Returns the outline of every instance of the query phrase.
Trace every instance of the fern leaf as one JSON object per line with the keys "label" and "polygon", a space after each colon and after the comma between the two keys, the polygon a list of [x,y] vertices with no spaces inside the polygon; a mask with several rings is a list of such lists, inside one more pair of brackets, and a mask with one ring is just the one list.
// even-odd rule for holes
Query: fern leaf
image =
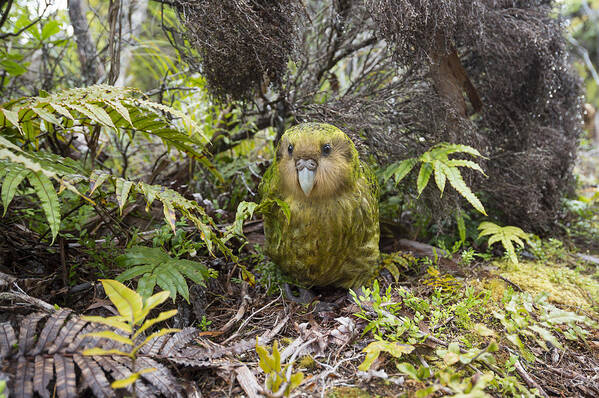
{"label": "fern leaf", "polygon": [[140,366],[136,369],[155,369],[155,371],[147,373],[143,373],[142,376],[145,380],[149,381],[152,385],[158,388],[163,395],[169,397],[173,396],[180,397],[181,395],[179,391],[180,389],[179,384],[170,371],[165,366],[150,358],[142,357],[137,360],[136,366]]}
{"label": "fern leaf", "polygon": [[133,123],[128,110],[121,102],[108,100],[106,102],[132,127],[133,127]]}
{"label": "fern leaf", "polygon": [[[161,322],[172,317],[176,315],[178,311],[175,310],[168,311],[162,312],[155,318],[150,319],[144,322],[142,326],[135,333],[132,338],[134,340],[142,333],[150,327],[157,323]],[[152,339],[146,339],[148,343]],[[159,337],[161,336],[153,336],[153,338]]]}
{"label": "fern leaf", "polygon": [[117,281],[122,282],[129,280],[141,275],[151,273],[153,272],[157,265],[155,264],[145,264],[147,265],[142,265],[131,268],[118,275],[116,279]]}
{"label": "fern leaf", "polygon": [[398,183],[405,178],[418,162],[418,158],[411,158],[403,160],[399,164],[399,166],[397,170],[393,173],[394,179],[396,184],[400,184]]}
{"label": "fern leaf", "polygon": [[519,228],[511,226],[502,227],[496,224],[489,222],[482,222],[477,229],[481,230],[479,237],[490,235],[488,239],[488,245],[491,246],[497,242],[501,242],[511,262],[518,265],[518,260],[515,251],[515,249],[512,242],[516,242],[516,244],[522,247],[525,245],[522,239],[528,239],[528,234]]}
{"label": "fern leaf", "polygon": [[143,342],[138,345],[134,350],[136,352],[142,347],[153,339],[158,338],[167,334],[175,333],[180,331],[180,329],[172,328],[163,328],[151,334],[145,338]]}
{"label": "fern leaf", "polygon": [[443,169],[441,162],[437,160],[435,160],[433,164],[434,171],[434,175],[436,184],[440,191],[442,196],[444,191],[446,180],[446,176]]}
{"label": "fern leaf", "polygon": [[30,351],[28,355],[37,355],[49,347],[55,340],[58,334],[60,329],[63,325],[67,317],[71,314],[70,310],[61,309],[53,314],[47,321],[44,327],[40,333],[35,348]]}
{"label": "fern leaf", "polygon": [[52,125],[57,125],[55,126],[63,127],[62,126],[59,120],[50,112],[42,108],[34,107],[30,108],[42,119],[46,121]]}
{"label": "fern leaf", "polygon": [[116,178],[116,187],[115,192],[120,212],[122,215],[122,210],[127,201],[130,192],[134,182],[120,178]]}
{"label": "fern leaf", "polygon": [[137,291],[143,298],[150,297],[152,294],[156,285],[156,276],[150,273],[147,273],[140,278],[138,282]]}
{"label": "fern leaf", "polygon": [[14,168],[8,172],[2,184],[2,189],[1,194],[4,211],[3,215],[6,215],[7,209],[13,198],[16,192],[18,187],[30,171],[25,169],[19,168]]}
{"label": "fern leaf", "polygon": [[137,265],[150,264],[157,265],[170,259],[171,257],[160,248],[153,248],[141,246],[135,246],[127,249],[126,253],[120,256],[116,259],[118,265],[122,267],[129,267]]}
{"label": "fern leaf", "polygon": [[198,336],[198,329],[191,327],[186,327],[181,331],[169,337],[167,342],[163,346],[160,351],[161,355],[167,357],[176,355],[177,351],[189,343],[195,340]]}
{"label": "fern leaf", "polygon": [[66,118],[72,120],[74,120],[74,118],[68,109],[57,103],[53,103],[51,102],[50,104],[55,111]]}
{"label": "fern leaf", "polygon": [[96,170],[95,170],[90,174],[89,181],[89,195],[91,196],[94,192],[97,189],[104,183],[109,176],[109,174],[108,173],[100,172]]}
{"label": "fern leaf", "polygon": [[37,325],[41,319],[45,318],[47,315],[43,313],[32,313],[22,320],[20,327],[19,334],[19,354],[24,355],[28,353],[34,345],[35,340],[37,331]]}
{"label": "fern leaf", "polygon": [[4,323],[0,324],[0,359],[6,358],[9,354],[18,343],[14,330],[8,321]]}
{"label": "fern leaf", "polygon": [[33,363],[27,361],[25,357],[19,357],[17,365],[16,374],[14,384],[14,395],[18,397],[31,398],[33,395],[33,386],[31,380],[34,374],[34,368]]}
{"label": "fern leaf", "polygon": [[206,287],[205,280],[209,278],[214,277],[214,271],[207,268],[207,267],[200,263],[188,260],[175,260],[173,265],[182,273],[194,282],[202,286]]}
{"label": "fern leaf", "polygon": [[108,279],[101,279],[102,284],[107,295],[116,308],[119,314],[132,322],[135,315],[141,311],[143,307],[142,298],[136,292],[117,281]]}
{"label": "fern leaf", "polygon": [[81,371],[82,377],[91,389],[96,397],[100,398],[107,397],[111,397],[115,395],[113,390],[111,389],[109,381],[105,377],[104,373],[96,361],[88,357],[76,354],[72,357]]}
{"label": "fern leaf", "polygon": [[108,326],[122,330],[128,333],[132,333],[132,329],[130,325],[122,320],[122,317],[116,316],[111,317],[91,316],[83,316],[82,319],[87,320],[85,321],[103,324]]}
{"label": "fern leaf", "polygon": [[466,230],[465,221],[462,213],[463,212],[458,209],[456,213],[456,221],[459,235],[460,239],[461,242],[465,242],[466,238]]}
{"label": "fern leaf", "polygon": [[[17,128],[20,133],[23,134],[23,130],[22,132],[19,122],[18,118],[19,120],[18,112],[16,112],[6,109],[2,108],[1,107],[4,118],[10,122],[13,126]],[[2,119],[2,124],[4,127],[5,123]]]}
{"label": "fern leaf", "polygon": [[155,273],[157,285],[164,290],[165,290],[169,291],[170,295],[173,299],[173,302],[176,296],[177,292],[177,289],[173,280],[167,274],[162,272],[157,272],[159,273]]}
{"label": "fern leaf", "polygon": [[460,152],[469,154],[476,157],[483,157],[480,153],[479,151],[472,147],[467,145],[457,144],[451,144],[445,143],[440,146],[445,150],[446,150],[448,154]]}
{"label": "fern leaf", "polygon": [[47,387],[54,374],[54,361],[52,357],[46,357],[39,355],[35,357],[34,371],[33,382],[33,387],[34,391],[38,393],[41,397],[46,398],[50,397]]}
{"label": "fern leaf", "polygon": [[96,121],[105,126],[110,127],[116,130],[116,127],[113,122],[108,113],[101,107],[89,102],[83,104],[83,106],[89,110],[96,118],[91,118]]}
{"label": "fern leaf", "polygon": [[163,213],[167,221],[173,232],[174,233],[176,233],[176,214],[171,202],[166,200],[162,200],[163,206]]}
{"label": "fern leaf", "polygon": [[453,187],[477,210],[483,214],[487,215],[483,205],[480,201],[476,196],[464,182],[460,172],[457,168],[448,168],[444,170],[450,185]]}
{"label": "fern leaf", "polygon": [[71,398],[77,398],[76,383],[76,377],[74,363],[72,359],[56,353],[53,358],[54,359],[56,378],[56,388],[58,397]]}
{"label": "fern leaf", "polygon": [[[168,281],[166,285],[170,287],[169,291],[171,292],[171,298],[175,301],[177,292],[183,296],[188,303],[189,301],[189,293],[187,284],[184,277],[182,275],[178,270],[164,265],[169,263],[165,263],[160,267],[158,269],[157,281],[158,285],[162,287],[160,283],[161,278]],[[174,290],[170,289],[174,288]]]}
{"label": "fern leaf", "polygon": [[205,136],[203,132],[195,122],[186,114],[180,111],[170,107],[165,106],[159,103],[152,102],[143,100],[138,100],[141,104],[151,108],[160,110],[166,113],[169,113],[176,117],[181,118],[184,122],[188,129],[188,134],[191,135],[194,133],[199,133],[206,141],[209,138]]}
{"label": "fern leaf", "polygon": [[104,330],[106,331],[94,332],[88,333],[87,336],[109,339],[120,343],[128,345],[133,346],[133,341],[130,339],[124,336],[118,334],[109,330]]}
{"label": "fern leaf", "polygon": [[68,323],[68,327],[63,327],[60,332],[58,337],[53,341],[51,346],[47,350],[49,354],[53,354],[62,349],[65,344],[68,344],[74,340],[77,335],[83,328],[87,323],[86,321],[80,318],[76,318],[74,322],[72,318]]}
{"label": "fern leaf", "polygon": [[117,280],[122,281],[128,280],[140,275],[143,275],[138,285],[138,293],[143,297],[149,297],[157,283],[161,288],[170,292],[170,296],[175,299],[177,293],[181,294],[189,303],[189,290],[184,276],[201,285],[205,286],[206,279],[215,277],[216,272],[197,262],[172,258],[160,248],[138,247],[129,248],[124,255],[117,257],[117,262],[120,266],[127,267],[133,267],[125,271],[117,277]]}
{"label": "fern leaf", "polygon": [[506,237],[503,237],[503,239],[501,239],[502,244],[504,247],[508,256],[509,257],[511,262],[515,264],[518,264],[518,260],[515,251],[515,249],[512,243],[512,240]]}
{"label": "fern leaf", "polygon": [[494,234],[490,237],[489,238],[487,242],[488,246],[491,246],[495,243],[499,242],[503,242],[504,236],[502,233],[498,233]]}
{"label": "fern leaf", "polygon": [[57,194],[52,183],[49,178],[40,171],[36,172],[32,172],[27,175],[27,179],[34,189],[36,194],[40,200],[41,206],[44,212],[52,234],[52,243],[58,234],[60,227],[60,222],[61,218],[60,211],[60,205]]}
{"label": "fern leaf", "polygon": [[418,194],[420,195],[428,183],[431,175],[433,171],[433,168],[430,163],[422,163],[419,174],[417,180],[417,186]]}
{"label": "fern leaf", "polygon": [[496,224],[489,222],[483,222],[479,224],[478,229],[481,230],[479,237],[488,235],[495,234],[501,231],[501,227]]}
{"label": "fern leaf", "polygon": [[450,167],[465,167],[478,171],[484,175],[486,176],[486,175],[480,166],[475,162],[469,160],[457,159],[450,159],[452,160],[448,160],[445,164]]}

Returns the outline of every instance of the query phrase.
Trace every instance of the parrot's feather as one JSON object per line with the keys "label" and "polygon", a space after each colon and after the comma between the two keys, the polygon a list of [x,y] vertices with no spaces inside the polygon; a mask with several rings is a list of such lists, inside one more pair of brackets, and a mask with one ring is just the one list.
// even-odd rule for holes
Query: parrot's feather
{"label": "parrot's feather", "polygon": [[[368,282],[376,275],[379,253],[378,186],[375,176],[369,168],[359,160],[357,151],[349,138],[340,130],[330,125],[315,123],[305,123],[291,128],[282,136],[277,152],[277,157],[264,176],[259,188],[263,199],[281,199],[289,205],[291,215],[289,223],[278,209],[264,215],[264,224],[267,252],[278,266],[299,281],[311,286],[321,286],[358,287]],[[318,165],[313,173],[313,181],[307,181],[304,170],[301,166],[308,159]],[[304,188],[308,182],[312,183],[308,190]]]}

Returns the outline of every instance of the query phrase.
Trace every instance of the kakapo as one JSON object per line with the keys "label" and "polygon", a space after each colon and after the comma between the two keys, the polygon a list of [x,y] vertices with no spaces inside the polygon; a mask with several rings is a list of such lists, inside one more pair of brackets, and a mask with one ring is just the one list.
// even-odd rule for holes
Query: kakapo
{"label": "kakapo", "polygon": [[346,134],[332,125],[321,123],[303,123],[290,128],[281,137],[273,163],[265,173],[260,186],[261,200],[278,199],[287,203],[290,211],[290,221],[277,206],[273,206],[264,214],[265,248],[267,253],[282,270],[307,286],[333,286],[345,288],[355,288],[367,283],[376,275],[379,256],[379,211],[378,204],[379,188],[375,176],[369,167],[360,160],[354,144]]}

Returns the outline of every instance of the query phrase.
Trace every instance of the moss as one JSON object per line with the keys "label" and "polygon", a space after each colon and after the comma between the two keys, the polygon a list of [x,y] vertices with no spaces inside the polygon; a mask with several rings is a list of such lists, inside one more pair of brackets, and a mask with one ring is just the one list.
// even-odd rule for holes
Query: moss
{"label": "moss", "polygon": [[310,370],[315,368],[316,367],[316,363],[314,359],[311,355],[307,355],[303,357],[299,360],[298,367],[300,368],[304,368]]}
{"label": "moss", "polygon": [[[548,293],[550,302],[574,308],[578,308],[597,313],[597,304],[599,300],[599,281],[589,276],[584,275],[561,264],[542,264],[534,262],[522,262],[517,265],[501,261],[497,274],[516,284],[524,290],[529,292],[533,295],[543,292]],[[491,291],[494,298],[499,298],[503,291],[498,285],[499,281],[505,288],[505,282],[494,280],[486,282]]]}

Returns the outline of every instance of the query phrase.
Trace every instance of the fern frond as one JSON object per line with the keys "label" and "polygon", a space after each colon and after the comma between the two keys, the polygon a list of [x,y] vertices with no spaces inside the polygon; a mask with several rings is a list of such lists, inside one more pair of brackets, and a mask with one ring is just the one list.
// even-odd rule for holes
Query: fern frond
{"label": "fern frond", "polygon": [[518,265],[518,259],[516,255],[514,246],[512,242],[515,242],[519,247],[524,247],[524,240],[529,240],[529,234],[517,227],[511,226],[502,227],[492,222],[483,222],[477,227],[481,231],[479,234],[479,238],[485,236],[489,236],[487,244],[491,247],[494,243],[501,242],[511,262]]}
{"label": "fern frond", "polygon": [[200,263],[182,259],[173,258],[159,248],[152,248],[140,246],[136,246],[129,249],[122,255],[117,258],[117,262],[121,267],[129,268],[118,276],[117,280],[121,282],[128,280],[140,275],[145,282],[141,289],[138,284],[138,293],[145,297],[153,292],[155,285],[159,286],[163,289],[169,291],[173,301],[179,293],[189,303],[189,291],[185,276],[200,285],[205,286],[205,280],[216,277],[216,271],[213,270]]}
{"label": "fern frond", "polygon": [[456,159],[450,159],[449,156],[453,154],[464,153],[477,157],[482,157],[478,150],[469,146],[456,144],[441,143],[434,146],[419,157],[406,159],[398,163],[391,164],[382,174],[383,179],[388,179],[393,175],[397,184],[414,168],[417,163],[421,163],[420,169],[417,179],[417,191],[419,195],[423,192],[430,180],[431,175],[434,173],[435,182],[442,196],[447,182],[478,211],[486,215],[484,207],[478,198],[465,183],[459,170],[459,167],[464,167],[472,169],[485,174],[481,167],[476,163],[470,160]]}

